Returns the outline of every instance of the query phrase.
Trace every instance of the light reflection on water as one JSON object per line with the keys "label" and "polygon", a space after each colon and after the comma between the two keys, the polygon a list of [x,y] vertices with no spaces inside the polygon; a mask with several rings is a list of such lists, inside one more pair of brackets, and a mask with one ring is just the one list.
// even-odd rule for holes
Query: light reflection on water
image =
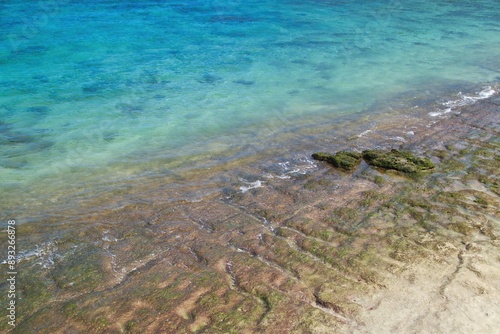
{"label": "light reflection on water", "polygon": [[0,170],[1,188],[10,195],[2,205],[2,211],[26,217],[59,211],[66,206],[69,215],[78,212],[76,203],[99,203],[102,196],[126,201],[127,194],[137,190],[136,182],[154,185],[155,181],[136,181],[142,178],[164,177],[163,182],[175,184],[176,175],[188,168],[218,166],[226,162],[274,150],[288,152],[299,143],[309,150],[305,138],[312,142],[321,138],[321,131],[330,132],[343,117],[361,118],[374,111],[389,112],[397,102],[402,110],[412,106],[411,93],[422,96],[426,90],[432,103],[439,98],[498,78],[498,1],[484,1],[472,11],[469,4],[449,4],[423,0],[406,3],[391,1],[337,3],[310,1],[294,3],[251,1],[221,1],[178,3],[122,2],[116,3],[59,1],[51,9],[7,0],[1,7],[0,24],[7,32],[0,45],[0,132]]}

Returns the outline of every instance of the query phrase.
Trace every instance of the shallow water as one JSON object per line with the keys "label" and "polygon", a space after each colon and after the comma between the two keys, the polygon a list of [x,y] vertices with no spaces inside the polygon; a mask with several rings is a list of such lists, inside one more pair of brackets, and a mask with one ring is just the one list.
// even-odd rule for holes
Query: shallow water
{"label": "shallow water", "polygon": [[57,212],[64,208],[70,214],[77,212],[76,202],[98,203],[98,198],[134,192],[128,182],[172,175],[183,169],[217,165],[236,158],[264,152],[277,141],[288,151],[296,130],[306,126],[331,124],[348,114],[355,119],[372,111],[391,107],[396,97],[427,92],[430,101],[439,101],[441,93],[456,94],[461,90],[498,80],[500,75],[500,3],[496,1],[477,1],[472,4],[443,1],[375,1],[368,3],[360,1],[181,1],[171,2],[147,1],[69,1],[39,2],[6,0],[0,6],[0,101],[0,187],[7,196],[1,208],[6,215],[26,217]]}

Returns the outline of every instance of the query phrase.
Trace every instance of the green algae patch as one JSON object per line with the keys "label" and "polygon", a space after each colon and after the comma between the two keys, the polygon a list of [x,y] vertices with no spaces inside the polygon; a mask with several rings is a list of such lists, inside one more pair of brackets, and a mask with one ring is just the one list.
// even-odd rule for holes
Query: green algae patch
{"label": "green algae patch", "polygon": [[340,151],[333,155],[328,153],[320,152],[312,154],[312,158],[316,160],[322,161],[326,161],[335,167],[348,171],[354,170],[358,166],[361,161],[361,154],[354,152]]}
{"label": "green algae patch", "polygon": [[427,158],[421,158],[415,157],[411,152],[393,149],[391,151],[373,150],[367,150],[362,152],[362,155],[365,161],[369,164],[380,168],[400,171],[406,173],[416,173],[434,168],[436,166]]}
{"label": "green algae patch", "polygon": [[340,151],[335,154],[320,152],[312,154],[312,158],[319,161],[324,161],[329,163],[335,167],[348,171],[352,171],[356,169],[362,158],[370,165],[385,169],[395,170],[406,173],[413,174],[432,169],[436,166],[427,158],[420,158],[407,151],[393,149],[389,151],[377,150],[365,150],[361,154],[354,152],[344,151]]}
{"label": "green algae patch", "polygon": [[106,280],[106,276],[103,267],[103,259],[102,250],[95,246],[91,245],[79,248],[73,254],[69,254],[57,263],[52,273],[51,277],[59,288],[69,291],[88,292],[103,286]]}
{"label": "green algae patch", "polygon": [[19,304],[19,311],[22,316],[29,314],[35,311],[39,308],[44,306],[49,301],[51,296],[50,283],[43,279],[45,278],[39,276],[35,273],[31,273],[26,275],[20,275],[18,281],[18,289],[17,293],[20,298],[24,302]]}

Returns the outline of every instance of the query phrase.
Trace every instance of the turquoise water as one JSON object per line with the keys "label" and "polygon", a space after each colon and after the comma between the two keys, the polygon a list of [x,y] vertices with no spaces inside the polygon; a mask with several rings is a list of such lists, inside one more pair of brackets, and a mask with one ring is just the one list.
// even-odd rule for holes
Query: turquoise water
{"label": "turquoise water", "polygon": [[158,169],[159,162],[181,161],[190,155],[226,152],[261,152],[267,147],[256,139],[288,131],[298,122],[334,121],[338,116],[368,110],[375,103],[390,103],[392,97],[408,92],[498,81],[500,76],[500,2],[496,0],[474,1],[287,1],[186,1],[55,0],[51,1],[4,0],[0,6],[0,188],[8,198],[1,209],[13,215],[35,204],[50,205],[75,188],[91,194],[94,186],[105,182],[118,185],[125,180],[150,173],[169,173],[172,169]]}

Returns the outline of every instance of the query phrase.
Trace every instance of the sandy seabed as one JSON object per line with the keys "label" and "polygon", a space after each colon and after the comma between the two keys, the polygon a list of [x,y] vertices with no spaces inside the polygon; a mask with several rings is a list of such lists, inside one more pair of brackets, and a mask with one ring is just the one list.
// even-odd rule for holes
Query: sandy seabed
{"label": "sandy seabed", "polygon": [[[496,333],[500,322],[500,200],[499,196],[500,144],[500,97],[496,93],[489,98],[454,107],[447,113],[431,116],[428,110],[419,110],[382,117],[368,117],[351,126],[353,131],[327,141],[302,145],[304,153],[276,162],[277,149],[258,159],[246,158],[210,169],[171,176],[168,187],[163,187],[160,179],[142,185],[141,195],[99,211],[76,216],[66,221],[59,216],[48,216],[41,222],[21,224],[17,233],[19,246],[17,327],[12,332],[26,333]],[[414,176],[373,168],[363,163],[351,174],[308,159],[310,152],[331,148],[332,152],[340,149],[403,148],[431,159],[437,166],[432,172]],[[0,324],[2,332],[11,329],[6,321]]]}

